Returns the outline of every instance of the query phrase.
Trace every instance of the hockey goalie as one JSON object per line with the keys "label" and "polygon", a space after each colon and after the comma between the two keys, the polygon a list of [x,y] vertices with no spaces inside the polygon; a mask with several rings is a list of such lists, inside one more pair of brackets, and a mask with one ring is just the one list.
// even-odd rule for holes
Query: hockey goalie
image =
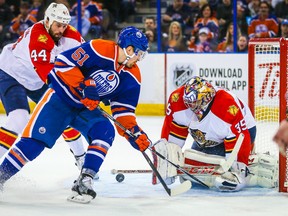
{"label": "hockey goalie", "polygon": [[[154,145],[155,150],[196,177],[210,187],[214,187],[221,191],[238,191],[247,186],[258,186],[272,188],[277,186],[278,174],[278,160],[267,154],[251,154],[251,152],[256,135],[256,123],[247,105],[228,90],[219,87],[215,87],[206,80],[197,76],[195,76],[188,82],[171,93],[167,105],[166,114],[163,125],[161,135],[162,139]],[[186,179],[193,181],[189,176],[181,172],[161,158],[154,156],[154,164],[167,184],[173,184],[177,175],[181,180]],[[194,140],[190,149],[186,149],[182,154],[182,148],[185,143],[189,133]],[[158,184],[157,178],[153,175],[152,184]]]}

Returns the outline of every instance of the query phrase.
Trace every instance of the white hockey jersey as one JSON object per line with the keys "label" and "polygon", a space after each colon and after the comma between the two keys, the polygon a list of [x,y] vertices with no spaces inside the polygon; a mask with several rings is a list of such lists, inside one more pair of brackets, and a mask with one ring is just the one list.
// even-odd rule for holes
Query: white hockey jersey
{"label": "white hockey jersey", "polygon": [[248,107],[234,95],[232,93],[220,88],[216,88],[216,94],[213,100],[204,113],[202,118],[199,120],[194,112],[193,112],[185,106],[183,99],[184,87],[182,86],[174,91],[170,96],[167,107],[165,120],[162,129],[161,138],[165,138],[170,142],[177,144],[182,148],[189,133],[197,143],[204,147],[212,147],[224,142],[224,144],[226,153],[231,152],[234,148],[237,139],[240,133],[244,133],[245,137],[238,155],[239,161],[247,164],[251,148],[250,135],[248,129],[254,127],[256,123]]}
{"label": "white hockey jersey", "polygon": [[84,42],[84,41],[79,32],[73,27],[69,25],[65,31],[61,39],[59,40],[58,45],[55,45],[54,41],[43,25],[43,21],[40,21],[27,29],[21,37],[13,44],[9,44],[4,47],[0,56],[0,68],[15,79],[26,88],[33,91],[41,88],[45,82],[48,74],[53,67],[57,55],[64,51],[79,45]]}

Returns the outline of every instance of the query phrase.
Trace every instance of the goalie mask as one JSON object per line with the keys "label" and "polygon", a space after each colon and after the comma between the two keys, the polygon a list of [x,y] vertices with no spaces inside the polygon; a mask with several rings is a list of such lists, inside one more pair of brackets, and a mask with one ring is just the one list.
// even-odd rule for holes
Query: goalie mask
{"label": "goalie mask", "polygon": [[[148,40],[145,34],[134,26],[128,26],[130,27],[123,28],[119,34],[118,38],[117,43],[124,51],[128,59],[133,57],[135,55],[140,57],[139,60],[145,59],[144,58],[147,53],[148,47]],[[126,49],[128,46],[132,46],[134,49],[134,55],[130,56],[127,54]]]}
{"label": "goalie mask", "polygon": [[190,81],[185,84],[183,99],[185,104],[187,108],[190,108],[193,112],[197,113],[201,110],[205,110],[205,109],[215,96],[216,92],[213,86],[206,80],[197,76],[194,76]]}
{"label": "goalie mask", "polygon": [[44,25],[47,30],[48,31],[53,23],[55,21],[63,24],[67,24],[68,25],[71,20],[71,17],[69,11],[65,5],[63,4],[51,3],[48,7],[45,12],[44,19],[44,21],[48,20],[49,22],[48,26]]}

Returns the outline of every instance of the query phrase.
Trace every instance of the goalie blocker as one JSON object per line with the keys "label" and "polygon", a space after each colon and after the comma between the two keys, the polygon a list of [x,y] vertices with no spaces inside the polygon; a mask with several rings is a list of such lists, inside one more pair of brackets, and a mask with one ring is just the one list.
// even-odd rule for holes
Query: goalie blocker
{"label": "goalie blocker", "polygon": [[[248,168],[245,164],[234,161],[228,172],[223,172],[223,168],[221,166],[225,160],[225,158],[220,156],[206,154],[192,149],[186,149],[183,154],[181,148],[177,145],[172,143],[168,143],[166,139],[161,139],[153,148],[174,163],[180,166],[191,174],[195,176],[206,184],[211,187],[215,187],[221,191],[238,191],[247,186],[258,186],[268,188],[273,188],[278,186],[278,160],[269,154],[253,154],[249,156],[249,161]],[[176,177],[179,176],[180,181],[187,180],[194,181],[189,176],[172,166],[164,160],[154,155],[154,164],[157,169],[167,184],[171,184],[175,182]],[[157,178],[152,173],[152,184],[158,184]]]}

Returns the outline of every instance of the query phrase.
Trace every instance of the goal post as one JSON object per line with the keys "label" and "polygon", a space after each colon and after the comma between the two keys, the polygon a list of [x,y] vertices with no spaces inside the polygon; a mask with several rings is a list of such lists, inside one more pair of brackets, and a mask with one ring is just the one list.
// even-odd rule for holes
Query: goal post
{"label": "goal post", "polygon": [[276,145],[272,140],[272,138],[279,126],[280,121],[286,118],[286,112],[287,102],[286,98],[287,84],[287,72],[288,64],[287,51],[288,41],[284,38],[258,38],[249,40],[248,55],[248,77],[249,75],[248,84],[249,87],[248,92],[248,103],[257,123],[257,131],[254,149],[255,153],[264,153],[268,152],[279,159],[279,192],[288,192],[288,167],[286,157],[281,156]]}

